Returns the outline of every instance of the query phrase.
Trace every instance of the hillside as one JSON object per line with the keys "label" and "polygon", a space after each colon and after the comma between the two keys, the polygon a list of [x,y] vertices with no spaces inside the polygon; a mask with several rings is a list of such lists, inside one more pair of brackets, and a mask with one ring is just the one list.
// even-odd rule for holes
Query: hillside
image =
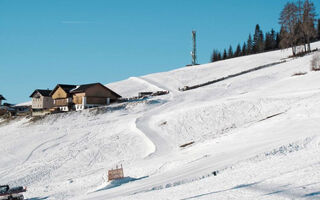
{"label": "hillside", "polygon": [[[170,90],[170,95],[154,97],[141,101],[117,104],[108,107],[53,115],[37,120],[22,118],[6,123],[0,121],[0,154],[2,158],[0,162],[0,184],[28,185],[27,199],[197,199],[320,199],[319,183],[320,151],[319,113],[320,109],[320,72],[310,71],[310,62],[312,55],[294,59],[289,58],[290,50],[276,51],[241,57],[193,67],[183,67],[172,71],[131,78],[106,85],[126,98],[143,91]],[[286,60],[282,63],[241,75],[210,85],[181,93],[177,88],[204,83],[264,65]],[[126,178],[122,181],[107,182],[107,170],[123,164]],[[307,72],[306,76],[292,76],[296,72]],[[313,43],[312,48],[320,48],[320,43]],[[179,146],[191,142],[195,143],[183,148]],[[212,175],[217,170],[217,176]]]}

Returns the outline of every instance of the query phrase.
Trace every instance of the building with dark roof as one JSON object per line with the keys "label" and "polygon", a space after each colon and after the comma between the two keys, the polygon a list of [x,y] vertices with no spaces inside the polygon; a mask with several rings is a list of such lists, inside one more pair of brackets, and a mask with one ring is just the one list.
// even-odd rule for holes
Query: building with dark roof
{"label": "building with dark roof", "polygon": [[53,100],[50,94],[53,91],[51,90],[36,89],[30,96],[31,99],[32,97],[32,106],[33,116],[38,115],[42,115],[48,113],[48,110],[52,108],[53,106]]}
{"label": "building with dark roof", "polygon": [[52,97],[53,101],[53,108],[62,111],[69,111],[72,109],[73,105],[72,98],[72,93],[71,95],[70,91],[76,88],[78,86],[74,85],[59,84],[51,91],[50,96]]}
{"label": "building with dark roof", "polygon": [[96,107],[104,105],[107,105],[118,100],[121,96],[115,92],[101,84],[102,83],[91,83],[93,84],[88,84],[80,85],[70,91],[70,92],[73,96],[73,100],[74,106],[76,110],[82,110],[87,108]]}

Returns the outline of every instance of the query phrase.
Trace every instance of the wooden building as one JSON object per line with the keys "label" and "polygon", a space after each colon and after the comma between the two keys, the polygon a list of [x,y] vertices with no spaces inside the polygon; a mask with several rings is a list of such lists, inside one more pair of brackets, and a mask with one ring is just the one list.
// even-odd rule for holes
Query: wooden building
{"label": "wooden building", "polygon": [[73,102],[76,110],[82,110],[88,108],[97,107],[103,105],[107,105],[118,100],[121,96],[110,89],[106,87],[100,83],[94,83],[90,84],[80,85],[70,91],[70,92],[73,96]]}
{"label": "wooden building", "polygon": [[2,105],[2,101],[6,100],[0,93],[0,107]]}
{"label": "wooden building", "polygon": [[32,114],[33,116],[42,115],[49,113],[49,108],[50,110],[53,106],[53,100],[50,94],[53,91],[51,90],[46,90],[36,89],[30,96],[31,99],[32,97]]}
{"label": "wooden building", "polygon": [[70,92],[71,90],[76,88],[78,86],[74,85],[58,84],[52,91],[50,94],[53,100],[53,108],[62,111],[69,111],[71,110],[73,106],[72,95]]}

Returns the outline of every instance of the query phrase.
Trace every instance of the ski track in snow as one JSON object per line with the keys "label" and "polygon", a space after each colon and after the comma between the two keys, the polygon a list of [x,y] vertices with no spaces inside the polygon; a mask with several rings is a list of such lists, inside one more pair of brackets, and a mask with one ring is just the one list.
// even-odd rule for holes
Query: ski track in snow
{"label": "ski track in snow", "polygon": [[57,138],[51,139],[47,141],[42,143],[33,149],[28,156],[21,164],[22,165],[26,163],[31,157],[34,152],[44,145],[51,142],[56,141],[65,137],[67,135],[63,135],[63,136]]}

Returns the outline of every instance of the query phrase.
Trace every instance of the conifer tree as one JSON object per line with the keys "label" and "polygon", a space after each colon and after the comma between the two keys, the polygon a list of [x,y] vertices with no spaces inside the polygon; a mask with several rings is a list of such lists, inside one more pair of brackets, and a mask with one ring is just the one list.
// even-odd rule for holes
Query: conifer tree
{"label": "conifer tree", "polygon": [[258,25],[257,23],[255,30],[253,41],[253,53],[258,53],[263,51],[264,49],[264,42],[263,33],[260,29],[259,23]]}
{"label": "conifer tree", "polygon": [[219,51],[217,55],[218,61],[222,59],[221,53]]}
{"label": "conifer tree", "polygon": [[241,54],[242,56],[247,55],[247,47],[245,41],[242,46]]}
{"label": "conifer tree", "polygon": [[320,19],[318,19],[317,28],[317,40],[320,40]]}
{"label": "conifer tree", "polygon": [[270,35],[271,39],[271,48],[272,50],[277,48],[277,40],[276,42],[277,38],[277,35],[275,31],[273,30],[275,29],[271,29]]}
{"label": "conifer tree", "polygon": [[253,50],[253,43],[251,34],[250,33],[247,41],[247,55],[248,55],[252,54]]}
{"label": "conifer tree", "polygon": [[224,60],[228,58],[227,52],[226,49],[224,49],[223,56],[222,60],[223,59]]}
{"label": "conifer tree", "polygon": [[227,57],[230,58],[232,58],[234,56],[232,47],[230,44]]}
{"label": "conifer tree", "polygon": [[238,57],[241,56],[241,48],[240,44],[238,44],[236,50],[234,54],[234,57]]}
{"label": "conifer tree", "polygon": [[271,33],[267,32],[266,32],[265,39],[265,50],[268,51],[272,49],[272,38]]}

